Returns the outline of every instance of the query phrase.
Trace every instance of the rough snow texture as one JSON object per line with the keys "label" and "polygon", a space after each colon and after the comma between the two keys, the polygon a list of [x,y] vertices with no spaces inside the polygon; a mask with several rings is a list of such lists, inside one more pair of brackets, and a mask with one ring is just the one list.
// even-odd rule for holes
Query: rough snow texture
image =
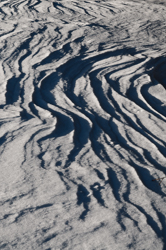
{"label": "rough snow texture", "polygon": [[51,0],[5,0],[0,2],[0,249],[37,250],[57,250],[61,249],[80,250],[124,250],[128,249],[141,250],[166,250],[166,179],[160,184],[152,179],[166,176],[166,170],[166,26],[166,8],[163,1],[158,1],[161,5],[146,1],[138,2],[127,1],[61,0],[57,1]]}

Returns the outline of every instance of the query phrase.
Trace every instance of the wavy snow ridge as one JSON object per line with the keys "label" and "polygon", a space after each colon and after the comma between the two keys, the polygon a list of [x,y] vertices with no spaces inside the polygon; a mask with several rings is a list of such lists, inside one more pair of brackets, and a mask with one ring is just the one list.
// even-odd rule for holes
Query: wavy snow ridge
{"label": "wavy snow ridge", "polygon": [[165,234],[166,194],[164,179],[161,186],[151,180],[166,175],[166,130],[165,126],[166,118],[165,44],[166,40],[166,8],[161,5],[123,1],[66,1],[35,1],[0,1],[0,53],[1,57],[0,66],[0,125],[0,166],[1,170],[0,181],[0,249],[84,249],[88,250],[97,249],[165,249],[166,233]]}

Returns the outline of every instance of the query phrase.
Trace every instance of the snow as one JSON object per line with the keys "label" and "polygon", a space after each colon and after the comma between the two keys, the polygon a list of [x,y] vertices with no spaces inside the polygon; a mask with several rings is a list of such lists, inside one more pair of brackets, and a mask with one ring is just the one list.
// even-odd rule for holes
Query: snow
{"label": "snow", "polygon": [[166,82],[165,78],[166,48],[166,1],[149,0],[145,1],[99,0],[41,0],[19,1],[5,0],[0,2],[0,169],[0,249],[51,250],[67,249],[74,250],[117,250],[122,249],[145,250],[166,250],[166,205],[166,178],[160,182],[153,179],[166,177]]}

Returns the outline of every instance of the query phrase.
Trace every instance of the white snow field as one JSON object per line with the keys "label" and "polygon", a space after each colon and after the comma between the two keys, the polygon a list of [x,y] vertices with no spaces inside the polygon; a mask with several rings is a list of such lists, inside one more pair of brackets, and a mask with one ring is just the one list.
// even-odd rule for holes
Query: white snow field
{"label": "white snow field", "polygon": [[158,1],[86,0],[1,0],[0,4],[0,250],[59,250],[63,249],[74,250],[166,250],[166,179],[151,181],[166,176],[166,6],[164,1]]}

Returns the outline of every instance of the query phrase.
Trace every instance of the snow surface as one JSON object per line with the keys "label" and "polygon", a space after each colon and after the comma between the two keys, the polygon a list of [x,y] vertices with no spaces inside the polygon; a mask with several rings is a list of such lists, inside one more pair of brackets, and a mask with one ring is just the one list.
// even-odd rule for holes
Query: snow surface
{"label": "snow surface", "polygon": [[37,250],[57,250],[61,249],[80,250],[124,250],[128,249],[141,250],[166,250],[166,179],[163,179],[161,185],[152,179],[165,177],[166,171],[166,24],[166,1],[157,1],[65,0],[2,0],[0,4],[0,249]]}

